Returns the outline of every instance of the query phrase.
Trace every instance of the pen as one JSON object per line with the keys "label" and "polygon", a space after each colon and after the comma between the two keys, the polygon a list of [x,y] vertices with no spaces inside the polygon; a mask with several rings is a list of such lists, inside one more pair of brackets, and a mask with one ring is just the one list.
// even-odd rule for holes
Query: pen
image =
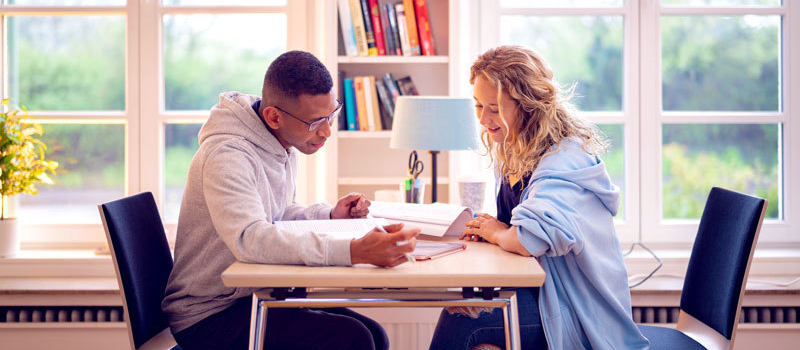
{"label": "pen", "polygon": [[[377,223],[373,216],[369,213],[367,213],[366,218],[370,220],[376,227],[378,230],[384,233],[388,233],[381,225]],[[409,262],[416,262],[415,258],[409,253],[405,253],[405,255]],[[395,243],[399,246],[400,245],[406,244],[409,242],[405,241],[399,241]]]}

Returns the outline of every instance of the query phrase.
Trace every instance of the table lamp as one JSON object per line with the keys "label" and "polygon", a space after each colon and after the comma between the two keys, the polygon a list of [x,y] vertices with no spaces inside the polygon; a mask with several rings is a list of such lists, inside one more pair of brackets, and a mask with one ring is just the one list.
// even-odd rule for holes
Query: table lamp
{"label": "table lamp", "polygon": [[437,202],[437,164],[436,159],[438,152],[446,150],[478,150],[478,128],[473,99],[441,96],[399,96],[396,101],[390,141],[390,148],[397,149],[421,149],[428,150],[431,155],[431,202]]}

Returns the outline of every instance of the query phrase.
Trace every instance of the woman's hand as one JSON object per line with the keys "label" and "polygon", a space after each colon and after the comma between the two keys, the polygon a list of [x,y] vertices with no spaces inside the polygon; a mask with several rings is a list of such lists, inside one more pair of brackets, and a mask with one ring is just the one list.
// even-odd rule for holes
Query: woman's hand
{"label": "woman's hand", "polygon": [[517,226],[510,227],[497,219],[487,214],[478,214],[478,217],[466,223],[467,228],[462,233],[459,238],[475,241],[484,240],[499,246],[504,250],[525,256],[532,256],[520,242],[517,235]]}
{"label": "woman's hand", "polygon": [[459,239],[465,239],[475,241],[482,239],[493,244],[498,244],[498,236],[504,231],[508,230],[509,226],[490,215],[482,213],[475,218],[466,223],[466,228],[459,237]]}

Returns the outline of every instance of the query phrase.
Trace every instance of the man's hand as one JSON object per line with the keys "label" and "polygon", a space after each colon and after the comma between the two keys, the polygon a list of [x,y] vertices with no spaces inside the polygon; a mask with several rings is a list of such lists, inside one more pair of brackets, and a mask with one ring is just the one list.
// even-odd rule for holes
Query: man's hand
{"label": "man's hand", "polygon": [[336,205],[331,211],[330,216],[331,219],[340,219],[363,218],[369,213],[369,207],[371,203],[363,193],[351,193],[339,200]]}
{"label": "man's hand", "polygon": [[[372,230],[360,239],[352,240],[350,244],[351,264],[367,263],[382,267],[393,267],[408,261],[404,253],[412,253],[416,244],[416,238],[421,230],[416,228],[408,230],[402,230],[403,223],[384,226],[384,228],[388,233],[380,232],[377,228]],[[404,241],[409,243],[398,245],[396,243]]]}

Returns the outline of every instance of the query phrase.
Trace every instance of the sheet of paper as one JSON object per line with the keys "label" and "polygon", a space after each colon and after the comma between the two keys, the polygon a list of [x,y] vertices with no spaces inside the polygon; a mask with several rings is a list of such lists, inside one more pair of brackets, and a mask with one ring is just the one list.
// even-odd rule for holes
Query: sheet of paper
{"label": "sheet of paper", "polygon": [[[363,236],[368,232],[375,228],[375,224],[371,221],[367,219],[343,219],[341,220],[306,220],[278,221],[274,223],[279,229],[283,230],[299,232],[306,232],[310,231],[321,234],[326,234],[344,238],[359,238]],[[390,223],[386,220],[381,218],[376,218],[374,221],[381,225],[387,225]]]}

